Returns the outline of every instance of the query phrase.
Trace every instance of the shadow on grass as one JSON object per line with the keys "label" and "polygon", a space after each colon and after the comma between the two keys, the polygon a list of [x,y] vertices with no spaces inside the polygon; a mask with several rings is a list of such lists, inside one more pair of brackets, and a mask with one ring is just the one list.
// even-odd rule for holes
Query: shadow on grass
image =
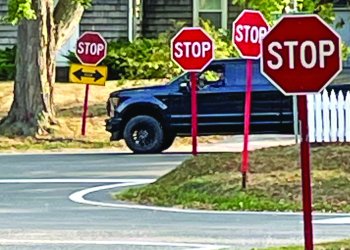
{"label": "shadow on grass", "polygon": [[56,150],[68,148],[85,149],[98,149],[112,147],[121,147],[117,142],[113,145],[108,141],[99,141],[87,140],[76,138],[64,138],[60,137],[50,138],[20,138],[8,138],[0,142],[0,150],[49,150],[53,149]]}
{"label": "shadow on grass", "polygon": [[[83,111],[83,106],[76,106],[68,108],[63,108],[59,109],[57,113],[58,117],[79,117],[82,115]],[[106,116],[106,106],[103,104],[95,104],[93,105],[89,105],[88,110],[88,115],[86,116],[91,117]]]}
{"label": "shadow on grass", "polygon": [[72,142],[85,144],[89,144],[92,142],[85,140],[80,139],[66,138],[37,138],[36,137],[35,142],[42,143],[48,142],[53,143],[72,143]]}

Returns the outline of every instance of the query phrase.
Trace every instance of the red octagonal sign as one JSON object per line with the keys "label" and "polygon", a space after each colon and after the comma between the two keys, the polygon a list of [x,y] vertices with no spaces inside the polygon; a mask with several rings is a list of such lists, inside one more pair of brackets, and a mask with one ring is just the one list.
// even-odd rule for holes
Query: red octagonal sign
{"label": "red octagonal sign", "polygon": [[95,32],[86,32],[81,35],[77,41],[76,48],[76,55],[79,60],[82,64],[95,65],[96,65],[102,61],[106,56],[107,48],[107,44],[105,40],[99,33]]}
{"label": "red octagonal sign", "polygon": [[265,37],[262,42],[262,48],[261,71],[270,81],[286,95],[300,95],[308,93],[316,93],[322,91],[337,75],[342,70],[341,51],[341,39],[337,33],[317,15],[290,15],[288,16],[283,16],[271,31]]}
{"label": "red octagonal sign", "polygon": [[172,60],[178,64],[183,70],[191,72],[199,72],[203,70],[214,58],[214,42],[210,35],[205,32],[202,28],[198,27],[184,27],[175,35],[171,41],[171,56]]}
{"label": "red octagonal sign", "polygon": [[261,46],[261,42],[264,36],[266,35],[270,28],[267,22],[261,12],[252,10],[243,10],[233,23],[232,38],[233,43],[237,49],[239,53],[242,58],[253,59],[258,59],[260,56]]}

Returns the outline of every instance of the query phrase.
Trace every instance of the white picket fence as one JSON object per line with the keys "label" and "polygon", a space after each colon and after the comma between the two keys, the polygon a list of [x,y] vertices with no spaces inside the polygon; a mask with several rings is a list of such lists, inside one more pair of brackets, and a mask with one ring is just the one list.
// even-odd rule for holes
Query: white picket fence
{"label": "white picket fence", "polygon": [[341,91],[336,95],[333,89],[330,94],[326,90],[321,93],[313,95],[307,95],[309,131],[309,138],[310,142],[350,142],[350,92],[348,91],[345,97],[342,91]]}

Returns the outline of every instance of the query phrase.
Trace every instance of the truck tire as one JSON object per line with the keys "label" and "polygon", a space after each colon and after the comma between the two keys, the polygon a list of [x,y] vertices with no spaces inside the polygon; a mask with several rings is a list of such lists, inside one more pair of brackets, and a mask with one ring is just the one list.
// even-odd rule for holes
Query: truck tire
{"label": "truck tire", "polygon": [[164,134],[160,123],[153,117],[144,115],[140,115],[133,118],[128,121],[125,127],[123,135],[125,141],[128,147],[135,153],[158,153],[162,151],[163,140]]}
{"label": "truck tire", "polygon": [[167,133],[167,131],[164,135],[164,138],[162,147],[162,151],[166,150],[171,147],[171,146],[173,143],[176,137],[176,133],[170,133],[172,132]]}

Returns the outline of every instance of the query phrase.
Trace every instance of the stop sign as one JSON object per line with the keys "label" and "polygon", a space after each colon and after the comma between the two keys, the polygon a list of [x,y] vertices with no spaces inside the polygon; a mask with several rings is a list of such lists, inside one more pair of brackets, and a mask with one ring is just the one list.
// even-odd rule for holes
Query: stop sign
{"label": "stop sign", "polygon": [[95,65],[96,65],[102,61],[106,56],[107,48],[107,44],[105,40],[99,33],[95,32],[86,32],[81,35],[77,41],[76,47],[76,51],[75,53],[77,57],[82,64]]}
{"label": "stop sign", "polygon": [[243,10],[233,23],[232,36],[233,34],[232,40],[241,57],[249,59],[256,59],[260,57],[261,46],[261,42],[264,36],[266,35],[270,28],[267,22],[262,13],[258,11],[248,10]]}
{"label": "stop sign", "polygon": [[271,31],[265,37],[262,42],[262,48],[261,71],[270,81],[286,95],[291,95],[295,94],[299,95],[307,93],[316,93],[322,91],[337,75],[342,70],[341,51],[341,39],[335,31],[317,15],[290,15],[288,16],[283,16]]}
{"label": "stop sign", "polygon": [[214,58],[214,41],[202,28],[198,27],[185,27],[180,30],[171,40],[171,56],[172,60],[178,64],[183,70],[191,72],[199,72],[203,70]]}

